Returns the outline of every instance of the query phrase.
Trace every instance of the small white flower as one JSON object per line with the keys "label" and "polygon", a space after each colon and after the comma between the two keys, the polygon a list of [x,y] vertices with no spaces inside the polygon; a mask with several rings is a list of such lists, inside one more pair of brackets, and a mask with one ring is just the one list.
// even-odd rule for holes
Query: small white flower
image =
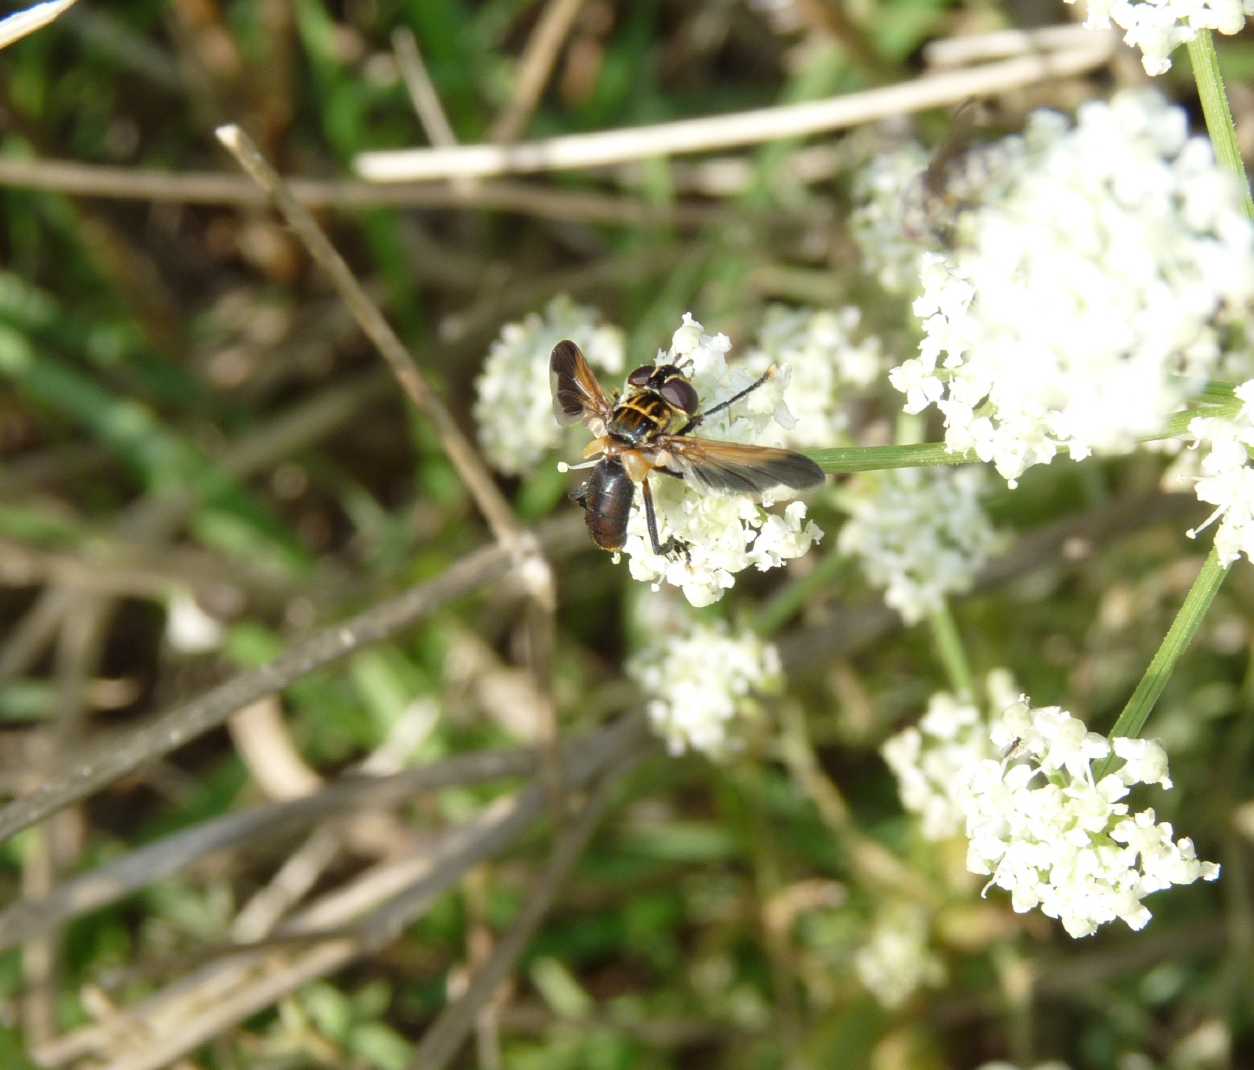
{"label": "small white flower", "polygon": [[[749,496],[699,489],[660,474],[650,480],[661,542],[674,537],[686,545],[686,554],[660,555],[653,552],[642,502],[638,494],[628,521],[627,538],[623,548],[632,578],[657,585],[663,583],[679,587],[693,606],[706,606],[718,600],[734,583],[736,574],[751,567],[763,572],[803,555],[822,538],[822,530],[806,517],[805,503],[792,501],[782,513],[772,513]],[[687,312],[669,350],[658,354],[658,363],[690,362],[692,380],[705,408],[716,404],[752,384],[759,376],[743,365],[727,365],[726,356],[732,345],[725,334],[711,335]],[[739,402],[703,423],[699,434],[711,439],[769,445],[781,443],[782,425],[789,421],[777,376]]]}
{"label": "small white flower", "polygon": [[939,609],[948,595],[968,591],[978,571],[1003,542],[979,503],[980,494],[988,484],[984,471],[971,467],[891,470],[861,477],[843,498],[851,517],[839,533],[840,552],[856,556],[871,584],[885,589],[885,600],[911,625]]}
{"label": "small white flower", "polygon": [[1168,762],[1166,753],[1157,741],[1117,737],[1112,744],[1115,755],[1123,760],[1124,764],[1117,772],[1127,785],[1138,784],[1157,784],[1169,791],[1174,785],[1168,775]]}
{"label": "small white flower", "polygon": [[896,903],[882,911],[875,921],[869,940],[854,955],[854,966],[860,980],[882,1005],[890,1009],[900,1007],[915,990],[923,986],[936,986],[943,982],[945,975],[943,963],[928,947],[928,922],[926,912],[912,904]]}
{"label": "small white flower", "polygon": [[1196,447],[1207,446],[1207,451],[1198,464],[1194,487],[1199,500],[1217,507],[1204,523],[1187,533],[1191,538],[1216,521],[1215,547],[1222,565],[1228,566],[1242,555],[1254,562],[1254,469],[1251,465],[1249,450],[1254,444],[1254,379],[1236,388],[1236,396],[1242,403],[1239,411],[1230,418],[1200,415],[1189,422],[1189,433]]}
{"label": "small white flower", "polygon": [[[913,306],[923,334],[918,353],[889,375],[912,414],[934,406],[944,416],[946,445],[992,463],[1012,487],[1025,469],[1066,451],[1072,459],[1129,451],[1146,435],[1155,434],[1221,368],[1227,375],[1235,354],[1248,366],[1251,311],[1254,307],[1254,225],[1244,216],[1238,187],[1216,163],[1205,139],[1188,137],[1187,116],[1153,92],[1125,92],[1081,107],[1073,126],[1055,112],[1033,112],[1023,134],[965,152],[944,180],[961,194],[977,160],[986,164],[984,185],[969,198],[955,195],[944,243],[926,234],[914,236],[920,293]],[[869,263],[881,254],[863,245]]]}
{"label": "small white flower", "polygon": [[479,440],[490,463],[501,472],[512,475],[528,471],[549,451],[562,444],[564,432],[553,418],[550,396],[549,359],[554,345],[567,338],[579,345],[593,368],[616,375],[623,372],[624,351],[621,332],[617,328],[600,323],[596,312],[561,295],[550,302],[543,315],[532,313],[520,323],[506,324],[491,346],[476,385],[475,417]]}
{"label": "small white flower", "polygon": [[1209,29],[1230,35],[1240,32],[1247,16],[1254,14],[1254,0],[1088,0],[1088,15],[1084,26],[1096,29],[1108,29],[1112,22],[1124,31],[1124,42],[1142,51],[1142,63],[1147,74],[1154,76],[1165,73],[1171,66],[1169,55],[1175,48],[1196,38],[1198,30]]}
{"label": "small white flower", "polygon": [[630,660],[627,670],[647,694],[646,710],[656,732],[664,739],[672,755],[693,749],[716,759],[738,750],[745,725],[762,714],[757,695],[778,691],[781,681],[781,667],[777,648],[749,632],[734,634],[722,623],[712,625],[695,624],[679,634],[666,634]]}
{"label": "small white flower", "polygon": [[886,369],[881,340],[861,331],[861,310],[853,306],[830,309],[793,309],[774,305],[768,309],[756,343],[745,358],[745,367],[757,376],[773,365],[783,370],[782,394],[793,423],[775,418],[780,427],[764,444],[805,448],[836,443],[848,432],[850,403],[880,379]]}

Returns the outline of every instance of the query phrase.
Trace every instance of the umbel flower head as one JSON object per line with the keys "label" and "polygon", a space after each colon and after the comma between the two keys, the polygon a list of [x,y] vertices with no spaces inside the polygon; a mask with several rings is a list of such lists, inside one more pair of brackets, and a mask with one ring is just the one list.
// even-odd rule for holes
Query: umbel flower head
{"label": "umbel flower head", "polygon": [[[1091,935],[1101,925],[1121,917],[1133,930],[1142,928],[1152,917],[1142,900],[1171,885],[1218,878],[1219,866],[1198,859],[1191,839],[1173,839],[1172,825],[1158,821],[1153,808],[1132,812],[1125,799],[1135,784],[1172,788],[1165,751],[1155,741],[1118,737],[1112,741],[1088,731],[1082,722],[1059,707],[1031,708],[1023,695],[987,720],[972,703],[935,695],[918,727],[906,729],[886,742],[882,752],[896,776],[905,808],[922,816],[924,835],[936,840],[963,830],[968,840],[967,869],[1010,893],[1013,909],[1021,913],[1038,907],[1048,916],[1059,919],[1071,937]],[[1010,686],[1009,676],[999,673],[989,684],[990,705],[997,706]],[[1093,770],[1110,760],[1116,768],[1098,778]]]}
{"label": "umbel flower head", "polygon": [[[734,583],[736,574],[750,567],[763,572],[802,555],[823,537],[821,529],[806,517],[806,503],[794,500],[780,512],[773,512],[749,497],[716,491],[700,491],[686,485],[690,482],[660,476],[651,480],[661,542],[674,537],[687,545],[686,553],[669,556],[654,554],[641,501],[633,503],[623,551],[628,557],[629,570],[634,579],[656,585],[664,583],[680,588],[692,606],[706,606],[718,600]],[[701,324],[687,312],[667,351],[658,353],[657,363],[684,363],[705,407],[711,406],[749,386],[758,377],[743,366],[728,365],[726,358],[732,344],[725,334],[707,335]],[[782,430],[792,419],[781,397],[779,384],[774,379],[701,425],[700,434],[705,438],[770,445],[780,444]]]}
{"label": "umbel flower head", "polygon": [[921,264],[921,293],[913,305],[924,332],[918,355],[893,370],[889,381],[906,396],[906,412],[918,413],[934,405],[944,417],[946,445],[992,462],[1012,487],[1025,469],[1067,451],[1072,458],[1131,450],[1141,437],[1161,431],[1166,417],[1194,396],[1219,364],[1228,338],[1245,334],[1254,302],[1254,225],[1244,216],[1236,184],[1216,164],[1208,142],[1188,136],[1186,115],[1152,92],[1128,92],[1082,106],[1073,126],[1055,112],[1034,112],[1023,135],[1000,142],[980,203],[955,215],[948,252],[925,254]]}
{"label": "umbel flower head", "polygon": [[840,552],[855,556],[872,585],[885,589],[885,601],[900,613],[907,623],[913,624],[941,608],[947,595],[968,591],[978,572],[1004,541],[979,503],[989,479],[981,468],[922,468],[890,470],[861,477],[841,499],[851,515],[839,534]]}
{"label": "umbel flower head", "polygon": [[[1199,860],[1190,838],[1173,839],[1172,824],[1158,821],[1153,808],[1132,812],[1124,799],[1137,783],[1171,788],[1166,755],[1157,742],[1118,737],[1111,741],[1087,731],[1083,723],[1058,706],[1034,709],[1023,699],[1006,709],[991,727],[992,742],[1006,757],[979,760],[966,778],[964,803],[969,871],[990,876],[988,884],[1009,891],[1014,911],[1023,912],[1039,907],[1047,916],[1059,919],[1071,937],[1088,936],[1117,917],[1137,931],[1152,917],[1143,902],[1148,895],[1177,884],[1218,879],[1219,865]],[[1118,767],[1097,779],[1093,765],[1114,757]]]}
{"label": "umbel flower head", "polygon": [[577,343],[593,368],[617,375],[623,372],[624,354],[622,334],[618,328],[604,324],[593,309],[573,303],[568,297],[558,296],[549,303],[542,315],[531,313],[520,323],[507,323],[491,346],[476,385],[475,417],[480,443],[490,463],[501,472],[513,475],[529,471],[547,452],[559,446],[565,434],[552,417],[549,382],[549,355],[558,341],[569,338]]}
{"label": "umbel flower head", "polygon": [[1113,23],[1123,30],[1125,43],[1141,50],[1144,69],[1151,77],[1162,74],[1171,68],[1170,54],[1176,47],[1195,39],[1199,31],[1207,29],[1230,35],[1241,32],[1247,16],[1254,14],[1254,0],[1087,0],[1087,16],[1084,26],[1096,29],[1108,29]]}
{"label": "umbel flower head", "polygon": [[664,634],[630,661],[627,670],[647,695],[646,709],[655,731],[664,739],[672,755],[694,750],[719,759],[740,748],[745,727],[762,714],[758,696],[779,690],[782,668],[776,647],[749,632],[734,633],[722,622],[709,625],[695,623],[679,633]]}

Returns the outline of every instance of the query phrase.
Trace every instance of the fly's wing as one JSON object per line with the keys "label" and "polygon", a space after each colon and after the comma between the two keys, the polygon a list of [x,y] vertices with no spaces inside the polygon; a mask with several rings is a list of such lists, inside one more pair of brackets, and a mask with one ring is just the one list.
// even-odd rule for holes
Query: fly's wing
{"label": "fly's wing", "polygon": [[797,452],[775,448],[686,437],[668,436],[657,444],[673,458],[685,477],[701,487],[751,495],[759,495],[779,486],[800,490],[821,484],[825,474],[812,460]]}
{"label": "fly's wing", "polygon": [[550,360],[550,382],[554,415],[560,424],[567,425],[583,420],[599,419],[604,422],[611,416],[612,406],[578,346],[573,341],[563,340],[553,348]]}

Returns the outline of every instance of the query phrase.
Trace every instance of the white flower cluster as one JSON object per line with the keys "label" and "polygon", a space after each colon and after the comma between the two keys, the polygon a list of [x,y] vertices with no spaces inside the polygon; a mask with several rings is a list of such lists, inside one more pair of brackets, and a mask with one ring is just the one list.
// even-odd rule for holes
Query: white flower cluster
{"label": "white flower cluster", "polygon": [[910,904],[896,904],[881,912],[874,925],[868,942],[857,951],[854,957],[855,971],[863,984],[883,1006],[893,1009],[902,1005],[917,988],[924,986],[934,986],[943,982],[945,975],[943,963],[928,947],[928,923],[926,911]]}
{"label": "white flower cluster", "polygon": [[773,364],[783,370],[783,397],[795,422],[770,440],[770,444],[804,448],[835,444],[848,429],[850,400],[877,382],[886,370],[881,342],[875,335],[860,335],[861,310],[853,306],[830,309],[795,309],[782,306],[769,307],[755,344],[745,359],[745,368],[756,377]]}
{"label": "white flower cluster", "polygon": [[1217,507],[1199,528],[1187,532],[1191,538],[1218,519],[1219,523],[1215,536],[1215,546],[1222,565],[1229,566],[1242,554],[1250,561],[1254,561],[1254,472],[1249,451],[1254,445],[1254,380],[1250,380],[1235,389],[1236,396],[1242,403],[1240,410],[1231,420],[1216,416],[1199,416],[1190,421],[1188,429],[1197,446],[1206,445],[1208,452],[1201,458],[1194,488],[1199,500]]}
{"label": "white flower cluster", "polygon": [[756,696],[779,690],[782,668],[776,648],[750,632],[734,634],[721,622],[714,625],[695,624],[679,635],[666,635],[631,659],[627,670],[647,694],[646,710],[656,732],[664,739],[671,754],[680,754],[690,749],[717,759],[734,751],[741,745],[740,733],[747,722],[759,716],[762,710]]}
{"label": "white flower cluster", "polygon": [[550,301],[542,316],[533,312],[520,323],[506,324],[491,346],[476,385],[474,412],[480,443],[490,463],[500,471],[511,475],[529,471],[543,455],[563,442],[563,430],[553,418],[550,399],[549,360],[553,347],[564,338],[577,343],[594,369],[621,376],[624,362],[623,336],[617,328],[600,323],[596,312],[561,295]]}
{"label": "white flower cluster", "polygon": [[[942,692],[932,695],[926,712],[916,726],[909,726],[886,740],[880,752],[898,781],[898,791],[905,810],[920,815],[923,835],[930,840],[942,840],[964,832],[967,801],[964,786],[969,772],[980,762],[997,756],[988,729],[989,720],[972,699]],[[1000,711],[1016,701],[1018,694],[1011,676],[1006,670],[995,670],[985,679],[989,710]]]}
{"label": "white flower cluster", "polygon": [[1168,55],[1177,47],[1194,39],[1199,31],[1207,29],[1230,35],[1241,32],[1247,16],[1254,14],[1254,0],[1088,0],[1085,26],[1095,29],[1109,29],[1112,22],[1124,31],[1124,42],[1141,50],[1144,69],[1151,76],[1163,74],[1172,66]]}
{"label": "white flower cluster", "polygon": [[[804,554],[823,537],[820,527],[806,519],[806,505],[799,501],[792,502],[780,513],[772,513],[749,497],[714,491],[700,491],[687,485],[692,481],[658,477],[651,480],[661,542],[675,538],[686,544],[686,554],[667,556],[653,553],[642,503],[637,499],[630,516],[623,552],[628,555],[630,575],[643,582],[677,586],[693,606],[710,605],[735,584],[734,575],[750,567],[765,571]],[[731,343],[725,334],[709,335],[688,312],[667,351],[658,353],[657,363],[685,363],[704,406],[709,407],[747,387],[758,377],[742,365],[729,366],[725,360]],[[728,441],[774,444],[792,419],[782,399],[778,381],[772,381],[701,425],[701,436]]]}
{"label": "white flower cluster", "polygon": [[[1157,784],[1170,789],[1166,754],[1157,742],[1125,738],[1107,739],[1087,731],[1083,723],[1059,707],[1031,709],[1023,699],[1006,709],[991,727],[991,741],[1006,757],[981,759],[970,769],[963,788],[969,871],[989,875],[989,883],[1010,892],[1013,910],[1023,913],[1038,906],[1047,916],[1059,919],[1071,937],[1091,935],[1101,925],[1121,917],[1132,929],[1142,929],[1152,917],[1141,900],[1152,893],[1174,885],[1218,878],[1218,864],[1199,861],[1190,838],[1172,839],[1172,825],[1158,821],[1152,808],[1130,813],[1125,799],[1132,784]],[[1113,755],[1123,764],[1097,780],[1092,765]]]}
{"label": "white flower cluster", "polygon": [[968,591],[976,574],[1004,541],[980,505],[980,496],[989,481],[982,468],[920,468],[889,470],[860,477],[841,500],[851,515],[839,534],[840,552],[856,556],[870,583],[885,590],[885,601],[900,613],[905,621],[912,625],[942,607],[946,595]]}
{"label": "white flower cluster", "polygon": [[923,257],[921,296],[914,303],[925,334],[918,355],[892,371],[890,378],[914,414],[934,404],[944,416],[947,447],[991,461],[1012,487],[1025,469],[1067,450],[1072,458],[1131,449],[1140,437],[1160,431],[1167,416],[1193,396],[1220,362],[1231,325],[1247,326],[1254,303],[1254,226],[1244,215],[1235,183],[1216,165],[1208,142],[1188,136],[1186,115],[1151,92],[1127,92],[1081,107],[1074,127],[1054,111],[1034,112],[1023,135],[1001,143],[1001,161],[977,206],[955,217],[951,253]]}
{"label": "white flower cluster", "polygon": [[[1171,824],[1158,821],[1152,808],[1133,813],[1124,799],[1136,783],[1171,788],[1166,754],[1157,742],[1119,737],[1109,742],[1059,707],[1031,709],[1024,697],[1006,702],[1013,681],[1003,670],[988,677],[989,708],[1003,711],[987,720],[973,704],[942,693],[933,697],[917,728],[905,729],[885,742],[881,752],[896,776],[905,808],[922,816],[924,836],[939,840],[963,830],[968,838],[967,868],[1011,893],[1013,909],[1022,913],[1039,906],[1046,915],[1059,919],[1073,938],[1092,934],[1100,925],[1120,917],[1137,930],[1151,919],[1142,899],[1174,884],[1217,879],[1219,866],[1198,860],[1191,839],[1174,839]],[[1113,758],[1120,766],[1097,780],[1092,765]]]}

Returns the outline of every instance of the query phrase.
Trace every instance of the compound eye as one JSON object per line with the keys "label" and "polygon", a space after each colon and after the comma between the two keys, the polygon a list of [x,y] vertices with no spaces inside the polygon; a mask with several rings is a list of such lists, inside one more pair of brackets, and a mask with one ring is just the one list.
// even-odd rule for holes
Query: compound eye
{"label": "compound eye", "polygon": [[659,391],[664,399],[670,404],[688,414],[692,414],[696,412],[699,406],[699,398],[696,390],[687,380],[680,378],[674,378],[663,384]]}
{"label": "compound eye", "polygon": [[637,387],[642,387],[648,383],[655,369],[653,365],[646,365],[637,368],[630,373],[627,379],[628,384]]}

